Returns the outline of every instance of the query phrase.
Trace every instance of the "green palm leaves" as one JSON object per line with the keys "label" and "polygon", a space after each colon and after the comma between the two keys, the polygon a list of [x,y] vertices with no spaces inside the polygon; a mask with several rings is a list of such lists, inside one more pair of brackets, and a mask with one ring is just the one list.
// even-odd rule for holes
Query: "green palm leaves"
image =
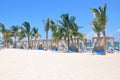
{"label": "green palm leaves", "polygon": [[10,30],[6,29],[4,24],[0,23],[0,31],[3,35],[3,39],[5,44],[4,47],[8,47],[8,43],[12,43],[11,34],[10,35]]}
{"label": "green palm leaves", "polygon": [[106,36],[105,27],[107,23],[107,19],[106,12],[107,5],[105,3],[104,7],[99,6],[99,8],[98,9],[94,8],[91,9],[93,12],[95,16],[95,18],[93,19],[94,20],[90,22],[91,25],[93,30],[94,30],[96,34],[97,32],[98,40],[98,47],[100,44],[99,40],[100,34],[102,31],[104,38]]}
{"label": "green palm leaves", "polygon": [[11,29],[11,37],[12,35],[15,39],[14,48],[16,48],[16,38],[20,35],[19,31],[19,27],[17,26],[12,26]]}
{"label": "green palm leaves", "polygon": [[32,35],[35,39],[35,42],[37,38],[41,37],[41,36],[38,32],[38,28],[34,27],[33,27],[32,31]]}
{"label": "green palm leaves", "polygon": [[104,30],[100,31],[103,32],[103,35],[106,36],[105,27],[107,23],[107,19],[106,12],[107,5],[105,3],[104,7],[99,6],[99,8],[98,9],[94,8],[91,9],[95,15],[96,20],[93,21],[93,23],[97,21],[98,24],[99,22],[99,27],[100,27]]}
{"label": "green palm leaves", "polygon": [[30,22],[23,22],[22,26],[23,24],[23,27],[21,27],[21,31],[25,33],[24,37],[25,35],[28,39],[28,48],[31,48],[30,41],[31,31],[31,27],[29,23]]}
{"label": "green palm leaves", "polygon": [[59,19],[58,23],[59,21],[59,26],[58,24],[59,28],[58,31],[61,31],[57,33],[61,34],[59,37],[59,39],[65,38],[63,39],[68,40],[68,45],[67,43],[69,49],[69,45],[70,39],[71,41],[73,37],[84,38],[84,35],[78,31],[80,27],[75,23],[75,19],[77,19],[73,16],[70,17],[69,14],[62,14],[61,17],[61,22]]}
{"label": "green palm leaves", "polygon": [[54,32],[56,31],[56,24],[53,22],[55,21],[53,21],[49,18],[48,17],[46,21],[42,20],[43,21],[46,34],[46,46],[48,50],[48,33],[50,29]]}
{"label": "green palm leaves", "polygon": [[92,27],[92,28],[97,35],[99,37],[100,37],[100,33],[103,31],[103,27],[101,27],[101,25],[98,20],[98,19],[95,18],[90,24]]}

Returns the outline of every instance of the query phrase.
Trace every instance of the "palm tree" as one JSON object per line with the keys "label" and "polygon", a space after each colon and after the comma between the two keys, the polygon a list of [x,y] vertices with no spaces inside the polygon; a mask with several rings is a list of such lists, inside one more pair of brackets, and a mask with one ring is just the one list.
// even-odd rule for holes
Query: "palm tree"
{"label": "palm tree", "polygon": [[14,46],[15,49],[16,47],[16,40],[19,35],[19,27],[17,26],[12,26],[11,29],[11,37],[12,35],[15,39]]}
{"label": "palm tree", "polygon": [[32,31],[32,35],[35,39],[35,44],[37,39],[38,38],[42,36],[38,33],[38,28],[34,27],[33,27]]}
{"label": "palm tree", "polygon": [[[63,14],[61,15],[62,21],[57,21],[61,24],[59,25],[60,29],[59,30],[61,34],[60,37],[61,38],[64,38],[66,40],[67,38],[68,42],[68,45],[67,43],[69,49],[69,44],[70,40],[73,40],[73,37],[77,37],[81,39],[85,38],[84,37],[84,34],[83,34],[79,32],[79,28],[82,28],[78,26],[75,21],[76,18],[73,16],[69,17],[69,14]],[[61,36],[62,36],[63,37],[61,37]]]}
{"label": "palm tree", "polygon": [[[25,39],[26,35],[24,31],[22,30],[20,30],[19,34],[18,41],[21,41],[24,37]],[[20,29],[22,28],[20,27],[19,27]]]}
{"label": "palm tree", "polygon": [[57,25],[61,28],[60,29],[62,37],[62,39],[63,37],[65,41],[68,40],[67,45],[69,49],[70,35],[71,37],[73,32],[71,28],[70,22],[73,22],[74,21],[73,17],[74,19],[73,15],[72,17],[69,17],[69,14],[62,14],[61,17],[62,20],[60,21],[61,20],[58,21],[60,25]]}
{"label": "palm tree", "polygon": [[28,49],[32,48],[31,47],[30,43],[31,31],[31,27],[29,23],[30,22],[23,22],[22,26],[23,24],[23,27],[20,27],[21,31],[25,33],[25,34],[26,35],[22,34],[28,38]]}
{"label": "palm tree", "polygon": [[[94,8],[91,9],[95,15],[95,16],[97,19],[100,25],[99,26],[100,28],[101,26],[103,30],[102,31],[104,37],[106,37],[105,27],[107,23],[107,19],[106,12],[107,4],[105,4],[104,7],[99,6],[99,8],[98,9]],[[106,45],[107,41],[106,43],[106,38],[104,38],[104,45],[105,51],[107,49]]]}
{"label": "palm tree", "polygon": [[98,38],[98,46],[100,46],[100,40],[99,42],[100,37],[100,33],[103,31],[103,27],[100,27],[101,24],[99,22],[97,18],[93,18],[95,19],[89,24],[92,26],[93,31],[97,34]]}
{"label": "palm tree", "polygon": [[48,50],[48,33],[50,29],[51,25],[51,21],[49,17],[46,21],[42,20],[43,21],[46,34],[46,46]]}
{"label": "palm tree", "polygon": [[1,23],[0,24],[0,31],[3,35],[3,41],[4,39],[4,35],[6,28],[5,30],[5,25]]}
{"label": "palm tree", "polygon": [[6,29],[4,33],[4,37],[5,47],[9,48],[7,47],[9,47],[8,44],[9,43],[11,43],[12,45],[13,42],[11,38],[11,34],[10,30]]}
{"label": "palm tree", "polygon": [[57,43],[57,46],[60,39],[61,41],[63,36],[63,35],[61,31],[63,30],[60,28],[56,28],[56,30],[53,30],[52,33],[52,41]]}
{"label": "palm tree", "polygon": [[73,35],[72,38],[74,35],[74,38],[79,38],[77,40],[78,52],[80,49],[80,45],[79,40],[83,40],[82,41],[85,39],[85,35],[83,33],[79,32],[79,29],[84,27],[80,26],[79,26],[75,23],[73,23],[73,29],[72,27],[73,31]]}
{"label": "palm tree", "polygon": [[57,25],[52,19],[51,22],[51,27],[50,28],[53,33],[57,30]]}
{"label": "palm tree", "polygon": [[[0,23],[0,32],[2,33],[3,37],[4,38],[2,38],[5,43],[5,40],[5,33],[6,29],[4,24]],[[4,43],[4,47],[6,47],[6,45]]]}
{"label": "palm tree", "polygon": [[36,42],[37,38],[41,37],[41,36],[38,32],[38,28],[34,27],[33,26],[32,33],[34,34],[32,34],[35,39]]}
{"label": "palm tree", "polygon": [[103,27],[103,32],[102,30],[104,38],[106,36],[105,27],[107,23],[107,19],[106,12],[107,4],[105,4],[104,7],[99,6],[99,8],[98,9],[94,8],[91,9],[95,15],[98,20],[99,20],[100,26],[101,27]]}

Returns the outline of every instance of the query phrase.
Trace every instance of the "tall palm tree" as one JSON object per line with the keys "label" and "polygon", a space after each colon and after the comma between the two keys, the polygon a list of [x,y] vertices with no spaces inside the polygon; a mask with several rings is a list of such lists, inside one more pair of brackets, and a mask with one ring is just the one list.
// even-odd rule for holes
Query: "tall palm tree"
{"label": "tall palm tree", "polygon": [[35,44],[37,39],[38,38],[42,36],[38,33],[38,28],[34,27],[33,27],[32,31],[32,35],[35,39]]}
{"label": "tall palm tree", "polygon": [[64,40],[68,40],[67,45],[69,49],[70,35],[71,37],[73,32],[71,28],[70,22],[74,21],[73,17],[74,19],[73,15],[72,17],[69,17],[69,14],[62,14],[61,17],[62,20],[60,21],[61,20],[58,21],[60,25],[58,25],[60,28],[61,34],[63,39],[64,37]]}
{"label": "tall palm tree", "polygon": [[28,49],[32,48],[31,47],[30,41],[31,33],[31,27],[29,23],[30,22],[23,22],[22,26],[23,24],[23,27],[21,27],[21,31],[25,33],[25,35],[28,39]]}
{"label": "tall palm tree", "polygon": [[63,14],[61,15],[62,21],[57,21],[61,24],[59,25],[60,29],[59,30],[61,34],[60,39],[62,35],[62,39],[63,37],[66,41],[67,38],[68,42],[68,45],[67,43],[68,47],[69,49],[69,44],[70,40],[73,40],[73,37],[77,37],[81,39],[85,38],[84,37],[84,34],[83,34],[79,32],[79,28],[82,28],[80,27],[79,27],[75,21],[77,19],[73,16],[69,17],[69,14]]}
{"label": "tall palm tree", "polygon": [[19,27],[17,26],[12,26],[11,29],[11,37],[12,35],[15,39],[14,46],[14,48],[16,48],[16,44],[17,46],[16,41],[17,37],[20,35],[19,32]]}
{"label": "tall palm tree", "polygon": [[[99,26],[100,28],[101,26],[103,30],[102,31],[104,37],[106,37],[105,27],[107,23],[107,19],[106,12],[107,4],[105,4],[102,8],[100,5],[98,9],[94,8],[91,9],[95,15],[95,16],[97,19],[100,25]],[[106,38],[104,38],[104,47],[106,51],[107,48],[106,43],[107,45]]]}
{"label": "tall palm tree", "polygon": [[48,50],[48,33],[50,29],[51,25],[51,19],[49,18],[48,17],[46,21],[42,20],[43,21],[46,34],[46,46]]}
{"label": "tall palm tree", "polygon": [[100,25],[101,23],[100,27],[103,27],[103,32],[102,30],[104,38],[106,36],[105,27],[107,23],[107,19],[106,12],[107,4],[105,4],[102,8],[100,5],[98,9],[94,8],[91,9],[95,15],[95,16],[99,21]]}

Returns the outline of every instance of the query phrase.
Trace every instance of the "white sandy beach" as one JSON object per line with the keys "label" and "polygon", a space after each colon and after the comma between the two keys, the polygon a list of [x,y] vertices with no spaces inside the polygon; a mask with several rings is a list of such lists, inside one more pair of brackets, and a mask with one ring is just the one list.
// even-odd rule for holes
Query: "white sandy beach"
{"label": "white sandy beach", "polygon": [[102,55],[92,55],[89,53],[83,53],[85,54],[77,53],[58,53],[50,51],[29,50],[8,49],[3,49],[5,50],[0,50],[0,80],[120,80],[120,54],[114,53],[116,54],[109,54],[101,56]]}

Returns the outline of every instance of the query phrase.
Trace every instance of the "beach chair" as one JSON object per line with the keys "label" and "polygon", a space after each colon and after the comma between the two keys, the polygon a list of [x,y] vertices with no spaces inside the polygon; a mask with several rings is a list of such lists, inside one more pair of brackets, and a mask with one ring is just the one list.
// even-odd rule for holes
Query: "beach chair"
{"label": "beach chair", "polygon": [[78,52],[78,48],[74,47],[76,46],[72,46],[67,49],[71,52]]}
{"label": "beach chair", "polygon": [[43,50],[43,47],[39,47],[38,50]]}
{"label": "beach chair", "polygon": [[108,53],[114,53],[115,52],[114,48],[109,48],[108,51]]}
{"label": "beach chair", "polygon": [[54,51],[58,51],[58,48],[56,46],[52,46],[51,50]]}
{"label": "beach chair", "polygon": [[105,50],[104,49],[100,49],[98,50],[94,50],[94,54],[101,55],[105,55]]}
{"label": "beach chair", "polygon": [[97,46],[95,47],[94,47],[92,51],[94,54],[101,55],[105,55],[105,51],[103,47],[101,46]]}

